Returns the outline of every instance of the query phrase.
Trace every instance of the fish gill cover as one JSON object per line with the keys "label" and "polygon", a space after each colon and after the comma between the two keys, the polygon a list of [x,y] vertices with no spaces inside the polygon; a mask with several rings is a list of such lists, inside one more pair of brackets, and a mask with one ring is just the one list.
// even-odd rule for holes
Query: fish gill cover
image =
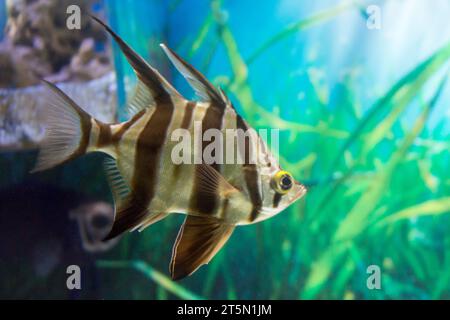
{"label": "fish gill cover", "polygon": [[[255,128],[280,128],[280,164],[308,187],[308,194],[275,218],[247,227],[238,228],[227,244],[209,264],[187,279],[174,283],[166,274],[171,246],[181,220],[175,216],[160,222],[139,234],[126,234],[111,251],[93,257],[95,266],[87,281],[96,284],[75,294],[60,288],[66,277],[64,263],[46,278],[38,278],[31,272],[21,272],[1,256],[1,278],[9,280],[0,286],[1,297],[84,297],[154,299],[186,298],[265,299],[450,299],[450,240],[449,236],[450,190],[450,129],[447,103],[450,93],[447,80],[450,55],[450,35],[446,26],[450,5],[445,1],[428,2],[424,0],[336,1],[310,1],[276,0],[259,1],[257,8],[250,2],[177,0],[166,2],[104,0],[100,6],[105,12],[110,25],[140,54],[158,68],[185,97],[193,95],[185,82],[168,64],[158,46],[160,42],[167,43],[228,94],[239,113]],[[95,155],[33,178],[108,199],[110,195],[100,168],[102,159]],[[28,178],[34,153],[1,153],[1,186],[6,190]],[[114,59],[120,107],[135,79],[122,54],[114,46]],[[369,282],[374,269],[380,271],[382,281],[374,286]],[[125,115],[124,110],[119,110],[119,118]],[[22,264],[31,266],[24,257]]]}

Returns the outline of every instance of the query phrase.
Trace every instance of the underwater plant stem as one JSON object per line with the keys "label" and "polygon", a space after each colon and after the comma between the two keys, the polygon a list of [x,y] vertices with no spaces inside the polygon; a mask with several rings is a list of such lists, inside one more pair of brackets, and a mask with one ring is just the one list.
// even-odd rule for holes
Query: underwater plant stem
{"label": "underwater plant stem", "polygon": [[[384,167],[374,179],[372,184],[351,210],[347,217],[338,229],[335,235],[335,241],[339,241],[354,237],[362,231],[367,225],[367,221],[364,222],[371,212],[374,211],[376,206],[391,178],[394,173],[397,166],[405,156],[408,150],[413,143],[414,139],[418,136],[423,129],[427,120],[439,97],[446,81],[445,77],[435,94],[426,108],[418,118],[412,128],[399,147],[392,155]],[[350,219],[351,223],[346,223],[347,218]],[[355,228],[355,226],[360,226],[360,228]]]}
{"label": "underwater plant stem", "polygon": [[444,214],[450,212],[450,197],[445,197],[436,199],[423,202],[417,205],[412,206],[389,215],[375,223],[377,227],[383,227],[399,221],[401,221],[422,216],[427,216]]}
{"label": "underwater plant stem", "polygon": [[[275,127],[281,130],[290,130],[294,132],[314,133],[339,139],[348,139],[349,133],[345,131],[329,128],[322,124],[312,125],[302,124],[286,120],[274,115],[273,112],[266,111],[266,109],[255,101],[251,88],[248,82],[248,67],[241,55],[236,41],[231,31],[226,23],[216,18],[216,22],[218,25],[218,32],[226,51],[232,70],[232,76],[228,86],[230,90],[237,98],[240,102],[244,112],[247,117],[254,120],[255,127],[269,125]],[[213,7],[214,12],[213,16],[216,17],[220,16],[220,3],[218,0]]]}
{"label": "underwater plant stem", "polygon": [[388,161],[374,178],[366,190],[357,201],[341,223],[331,239],[330,244],[325,251],[313,265],[312,270],[306,281],[304,289],[300,294],[300,298],[313,299],[319,294],[326,282],[333,269],[334,261],[347,252],[352,240],[354,239],[369,227],[370,216],[373,214],[380,200],[388,187],[398,165],[406,155],[408,150],[411,146],[416,138],[422,131],[430,114],[439,98],[447,79],[446,76],[437,89],[435,94],[415,122],[410,131],[404,138],[399,148],[393,153]]}
{"label": "underwater plant stem", "polygon": [[224,254],[223,253],[218,255],[215,258],[215,263],[212,263],[208,271],[204,285],[202,294],[206,297],[210,297],[215,284],[217,279],[217,276],[220,266],[224,265],[223,264],[223,258]]}
{"label": "underwater plant stem", "polygon": [[266,111],[263,107],[259,107],[258,112],[260,115],[260,119],[268,119],[265,121],[259,121],[259,125],[264,125],[270,123],[272,127],[275,127],[281,130],[293,130],[299,133],[313,133],[320,134],[323,136],[339,139],[344,139],[348,137],[349,133],[345,131],[336,129],[328,128],[320,125],[314,125],[302,124],[289,121],[284,119],[280,117],[276,117],[270,112]]}
{"label": "underwater plant stem", "polygon": [[194,54],[195,54],[205,41],[209,31],[214,21],[212,14],[210,14],[212,13],[208,14],[203,23],[197,36],[193,42],[189,51],[187,55],[187,59],[191,59]]}
{"label": "underwater plant stem", "polygon": [[[339,150],[331,165],[325,178],[327,180],[332,177],[338,166],[345,151],[361,136],[363,132],[375,118],[389,108],[393,109],[390,113],[395,113],[398,118],[401,114],[413,100],[417,93],[438,70],[447,62],[450,57],[450,42],[424,61],[403,77],[380,99],[375,104],[366,114],[353,131]],[[322,212],[324,208],[336,194],[338,187],[344,183],[352,174],[355,169],[364,159],[366,155],[363,153],[347,171],[344,175],[330,190],[326,192],[322,199],[318,204],[316,212]],[[431,109],[440,95],[446,83],[446,78],[444,78],[430,103]],[[381,140],[384,135],[377,134],[377,129],[372,131],[377,135],[377,138],[370,138],[373,149]],[[393,123],[389,118],[389,124],[388,128],[392,127]],[[396,110],[400,108],[401,112],[397,113]]]}
{"label": "underwater plant stem", "polygon": [[352,145],[374,118],[390,107],[404,109],[411,101],[415,97],[417,93],[434,74],[447,62],[450,57],[450,42],[437,51],[430,57],[424,61],[394,84],[388,92],[380,99],[372,107],[358,124],[341,148],[334,160],[331,168],[336,167],[340,161],[344,152]]}
{"label": "underwater plant stem", "polygon": [[[319,125],[314,126],[312,125],[301,124],[285,120],[279,117],[275,117],[273,113],[269,112],[255,101],[253,95],[252,91],[248,83],[248,69],[246,64],[240,53],[238,46],[232,33],[228,26],[224,22],[218,21],[219,29],[219,34],[224,45],[229,59],[233,74],[229,87],[241,103],[241,105],[247,117],[255,120],[256,126],[260,125],[263,126],[270,123],[272,127],[276,127],[280,129],[288,129],[297,132],[301,132],[316,133],[340,139],[348,138],[348,132],[329,128]],[[215,6],[215,10],[220,10],[219,6]]]}
{"label": "underwater plant stem", "polygon": [[139,260],[129,261],[117,261],[99,260],[96,265],[101,268],[111,268],[115,269],[128,268],[134,269],[138,271],[162,287],[169,292],[182,299],[191,300],[204,300],[204,298],[198,295],[193,293],[180,285],[176,283],[166,276],[153,268],[145,262]]}

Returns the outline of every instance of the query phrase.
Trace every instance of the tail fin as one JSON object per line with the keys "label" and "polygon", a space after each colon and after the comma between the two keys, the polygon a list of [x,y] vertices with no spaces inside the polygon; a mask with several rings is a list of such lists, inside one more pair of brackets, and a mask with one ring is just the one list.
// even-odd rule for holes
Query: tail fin
{"label": "tail fin", "polygon": [[83,110],[69,97],[52,83],[42,80],[48,87],[51,91],[51,97],[49,104],[45,110],[46,135],[40,146],[40,150],[37,162],[32,172],[42,171],[63,163],[82,155],[85,154],[89,143],[89,139],[91,128],[91,116]]}

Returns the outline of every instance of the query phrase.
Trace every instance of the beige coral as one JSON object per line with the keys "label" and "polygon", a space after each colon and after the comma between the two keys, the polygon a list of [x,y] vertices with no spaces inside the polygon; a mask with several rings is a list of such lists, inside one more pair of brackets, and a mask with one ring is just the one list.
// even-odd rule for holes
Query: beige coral
{"label": "beige coral", "polygon": [[110,61],[105,52],[96,52],[95,43],[106,43],[106,37],[103,31],[86,16],[82,14],[81,30],[69,30],[66,26],[67,15],[66,10],[69,5],[78,5],[83,13],[88,12],[93,0],[10,0],[7,2],[8,12],[8,18],[5,33],[5,38],[0,46],[0,87],[24,87],[38,83],[38,78],[46,78],[57,81],[85,81],[97,78],[102,76],[112,69]]}

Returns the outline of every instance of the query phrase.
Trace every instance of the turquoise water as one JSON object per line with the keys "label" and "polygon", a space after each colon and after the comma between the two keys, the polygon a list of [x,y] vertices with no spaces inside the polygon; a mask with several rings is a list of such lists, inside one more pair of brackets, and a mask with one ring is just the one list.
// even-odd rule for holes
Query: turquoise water
{"label": "turquoise water", "polygon": [[[6,20],[6,3],[3,1],[1,1],[0,4],[0,30],[3,30],[5,26]],[[0,40],[3,39],[3,33],[1,33],[0,36]]]}
{"label": "turquoise water", "polygon": [[[117,33],[158,70],[186,97],[193,98],[193,92],[164,56],[158,44],[164,42],[225,90],[242,116],[254,127],[280,129],[280,161],[282,166],[308,187],[308,195],[284,212],[265,222],[238,228],[221,252],[192,276],[175,283],[169,280],[168,268],[172,245],[182,221],[180,216],[169,217],[142,232],[125,235],[114,249],[92,258],[97,281],[95,298],[165,299],[193,298],[222,299],[450,299],[450,126],[448,105],[450,90],[447,80],[450,55],[449,2],[419,0],[351,1],[321,1],[269,0],[256,2],[232,0],[214,1],[189,0],[157,1],[104,0],[107,21]],[[101,167],[101,155],[89,156],[39,176],[41,180],[87,193],[91,196],[112,201]],[[2,187],[25,180],[34,156],[32,152],[27,154],[9,153],[0,158],[1,163],[11,169],[1,177]],[[119,98],[119,119],[126,119],[124,108],[128,90],[136,81],[134,74],[116,45],[113,51]],[[47,278],[18,292],[17,296],[29,296],[55,286],[65,275],[63,271],[57,271]],[[368,29],[368,4],[377,5],[381,11],[381,29]],[[377,266],[381,273],[381,287],[373,290],[367,286],[370,266]],[[48,296],[65,297],[66,291],[54,289]],[[89,290],[78,295],[91,297]]]}
{"label": "turquoise water", "polygon": [[[269,1],[255,3],[238,1],[200,1],[148,2],[118,7],[115,1],[108,2],[118,32],[165,73],[186,97],[192,97],[192,92],[180,75],[170,68],[158,49],[157,42],[165,42],[203,72],[216,84],[225,88],[240,111],[253,126],[281,128],[281,163],[311,188],[304,200],[270,221],[238,231],[222,253],[209,266],[181,283],[206,297],[251,298],[427,298],[449,297],[448,287],[433,285],[446,271],[448,247],[441,233],[448,221],[449,199],[448,165],[449,155],[448,86],[441,81],[447,77],[449,32],[447,26],[448,2],[404,1],[347,2],[343,1]],[[367,267],[372,264],[379,265],[383,271],[384,290],[366,289]],[[368,4],[378,5],[381,13],[381,29],[368,29]],[[129,68],[123,67],[124,75],[130,76]],[[156,232],[157,225],[146,233]]]}

